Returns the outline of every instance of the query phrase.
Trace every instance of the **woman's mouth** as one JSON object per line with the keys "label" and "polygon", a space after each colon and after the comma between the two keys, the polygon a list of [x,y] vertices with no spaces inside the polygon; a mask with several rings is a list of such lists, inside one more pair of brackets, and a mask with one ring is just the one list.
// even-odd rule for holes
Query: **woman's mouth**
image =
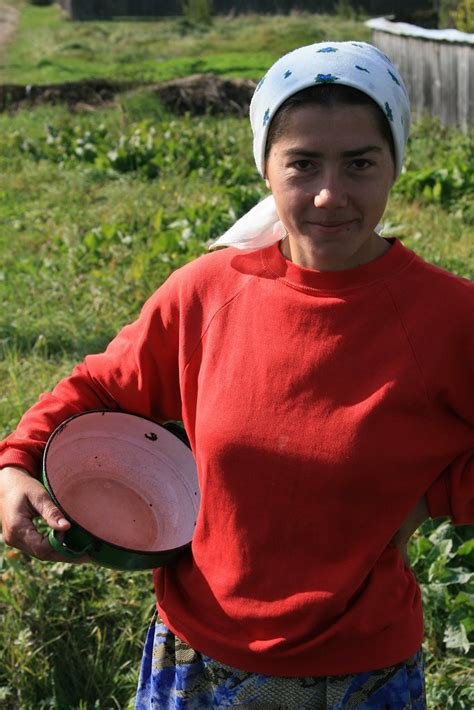
{"label": "woman's mouth", "polygon": [[349,229],[355,220],[345,220],[341,221],[332,221],[310,222],[315,227],[321,232],[330,234],[336,232],[338,232],[345,229]]}

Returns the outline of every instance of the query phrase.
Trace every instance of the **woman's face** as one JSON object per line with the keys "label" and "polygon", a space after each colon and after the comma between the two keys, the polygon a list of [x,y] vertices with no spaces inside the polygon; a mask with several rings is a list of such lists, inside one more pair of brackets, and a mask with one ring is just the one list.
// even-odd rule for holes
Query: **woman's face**
{"label": "woman's face", "polygon": [[279,216],[288,233],[288,242],[283,247],[284,254],[300,265],[321,270],[341,270],[353,268],[376,258],[388,248],[387,243],[373,231],[384,211],[390,188],[394,181],[395,169],[389,146],[378,127],[375,110],[369,106],[345,105],[323,106],[309,104],[292,108],[285,120],[285,132],[271,145],[266,166],[266,181],[273,194]]}

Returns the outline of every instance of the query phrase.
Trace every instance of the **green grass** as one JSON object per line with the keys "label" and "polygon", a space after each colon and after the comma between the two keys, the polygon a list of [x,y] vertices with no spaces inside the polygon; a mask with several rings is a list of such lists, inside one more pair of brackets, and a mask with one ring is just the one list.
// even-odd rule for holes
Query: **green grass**
{"label": "green grass", "polygon": [[86,565],[81,567],[60,563],[44,565],[9,551],[0,580],[1,645],[0,650],[0,706],[5,709],[40,710],[53,709],[58,710],[96,708],[121,710],[132,705],[137,672],[145,630],[154,608],[151,578],[146,572],[126,575]]}
{"label": "green grass", "polygon": [[[121,326],[136,316],[143,302],[176,267],[207,249],[207,243],[266,192],[253,164],[249,124],[242,119],[174,118],[165,112],[151,91],[144,88],[121,96],[115,104],[92,113],[73,113],[64,107],[45,107],[0,116],[0,438],[12,430],[24,410],[89,352],[100,350]],[[155,599],[149,573],[127,575],[89,567],[43,564],[6,548],[0,543],[0,705],[8,710],[131,708],[144,632]],[[96,76],[124,78],[162,71],[185,73],[208,65],[225,73],[259,76],[274,57],[289,48],[315,39],[316,31],[335,38],[368,38],[363,24],[338,23],[336,18],[296,15],[285,18],[222,18],[208,31],[187,32],[178,22],[73,24],[60,19],[57,8],[23,7],[21,31],[7,53],[6,67],[10,81],[30,83]],[[459,173],[464,164],[474,165],[474,138],[427,120],[415,125],[407,156],[408,180],[391,196],[385,220],[388,234],[399,236],[426,259],[474,279],[472,172]],[[474,641],[472,579],[461,586],[456,580],[459,568],[473,573],[472,529],[426,524],[412,544],[411,555],[424,592],[429,707],[438,710],[474,707],[472,653],[464,654],[462,630]],[[89,162],[77,149],[86,135],[91,145]],[[121,163],[107,156],[120,145],[123,152]]]}
{"label": "green grass", "polygon": [[209,29],[191,28],[185,22],[167,19],[151,22],[88,22],[74,23],[64,19],[58,6],[40,7],[25,5],[22,10],[20,23],[17,34],[5,53],[2,73],[4,83],[39,84],[77,81],[88,77],[157,82],[202,71],[242,77],[259,78],[273,61],[283,53],[303,44],[325,39],[350,39],[369,40],[370,32],[363,23],[352,20],[338,20],[332,16],[297,13],[287,16],[261,17],[250,15],[237,19],[217,16]]}

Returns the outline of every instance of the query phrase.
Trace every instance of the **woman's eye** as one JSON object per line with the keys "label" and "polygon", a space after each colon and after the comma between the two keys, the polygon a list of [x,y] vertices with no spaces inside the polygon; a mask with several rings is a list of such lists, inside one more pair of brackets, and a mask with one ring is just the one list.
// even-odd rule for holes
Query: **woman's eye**
{"label": "woman's eye", "polygon": [[307,159],[300,159],[302,160],[298,160],[293,163],[293,167],[300,171],[305,171],[309,169],[312,165],[311,161]]}
{"label": "woman's eye", "polygon": [[360,158],[361,159],[356,159],[352,161],[352,166],[359,170],[367,169],[367,168],[371,167],[372,163],[372,162],[366,159]]}

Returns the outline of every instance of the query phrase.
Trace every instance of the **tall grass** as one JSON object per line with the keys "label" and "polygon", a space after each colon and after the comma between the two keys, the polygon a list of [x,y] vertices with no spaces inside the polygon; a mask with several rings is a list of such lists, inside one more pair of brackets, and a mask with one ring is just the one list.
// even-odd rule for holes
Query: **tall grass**
{"label": "tall grass", "polygon": [[57,563],[46,566],[13,551],[6,553],[0,581],[0,608],[2,624],[0,634],[0,707],[5,708],[37,709],[98,708],[124,708],[132,705],[144,629],[153,611],[153,595],[150,575],[138,573],[129,576],[86,565],[79,568],[73,565]]}

